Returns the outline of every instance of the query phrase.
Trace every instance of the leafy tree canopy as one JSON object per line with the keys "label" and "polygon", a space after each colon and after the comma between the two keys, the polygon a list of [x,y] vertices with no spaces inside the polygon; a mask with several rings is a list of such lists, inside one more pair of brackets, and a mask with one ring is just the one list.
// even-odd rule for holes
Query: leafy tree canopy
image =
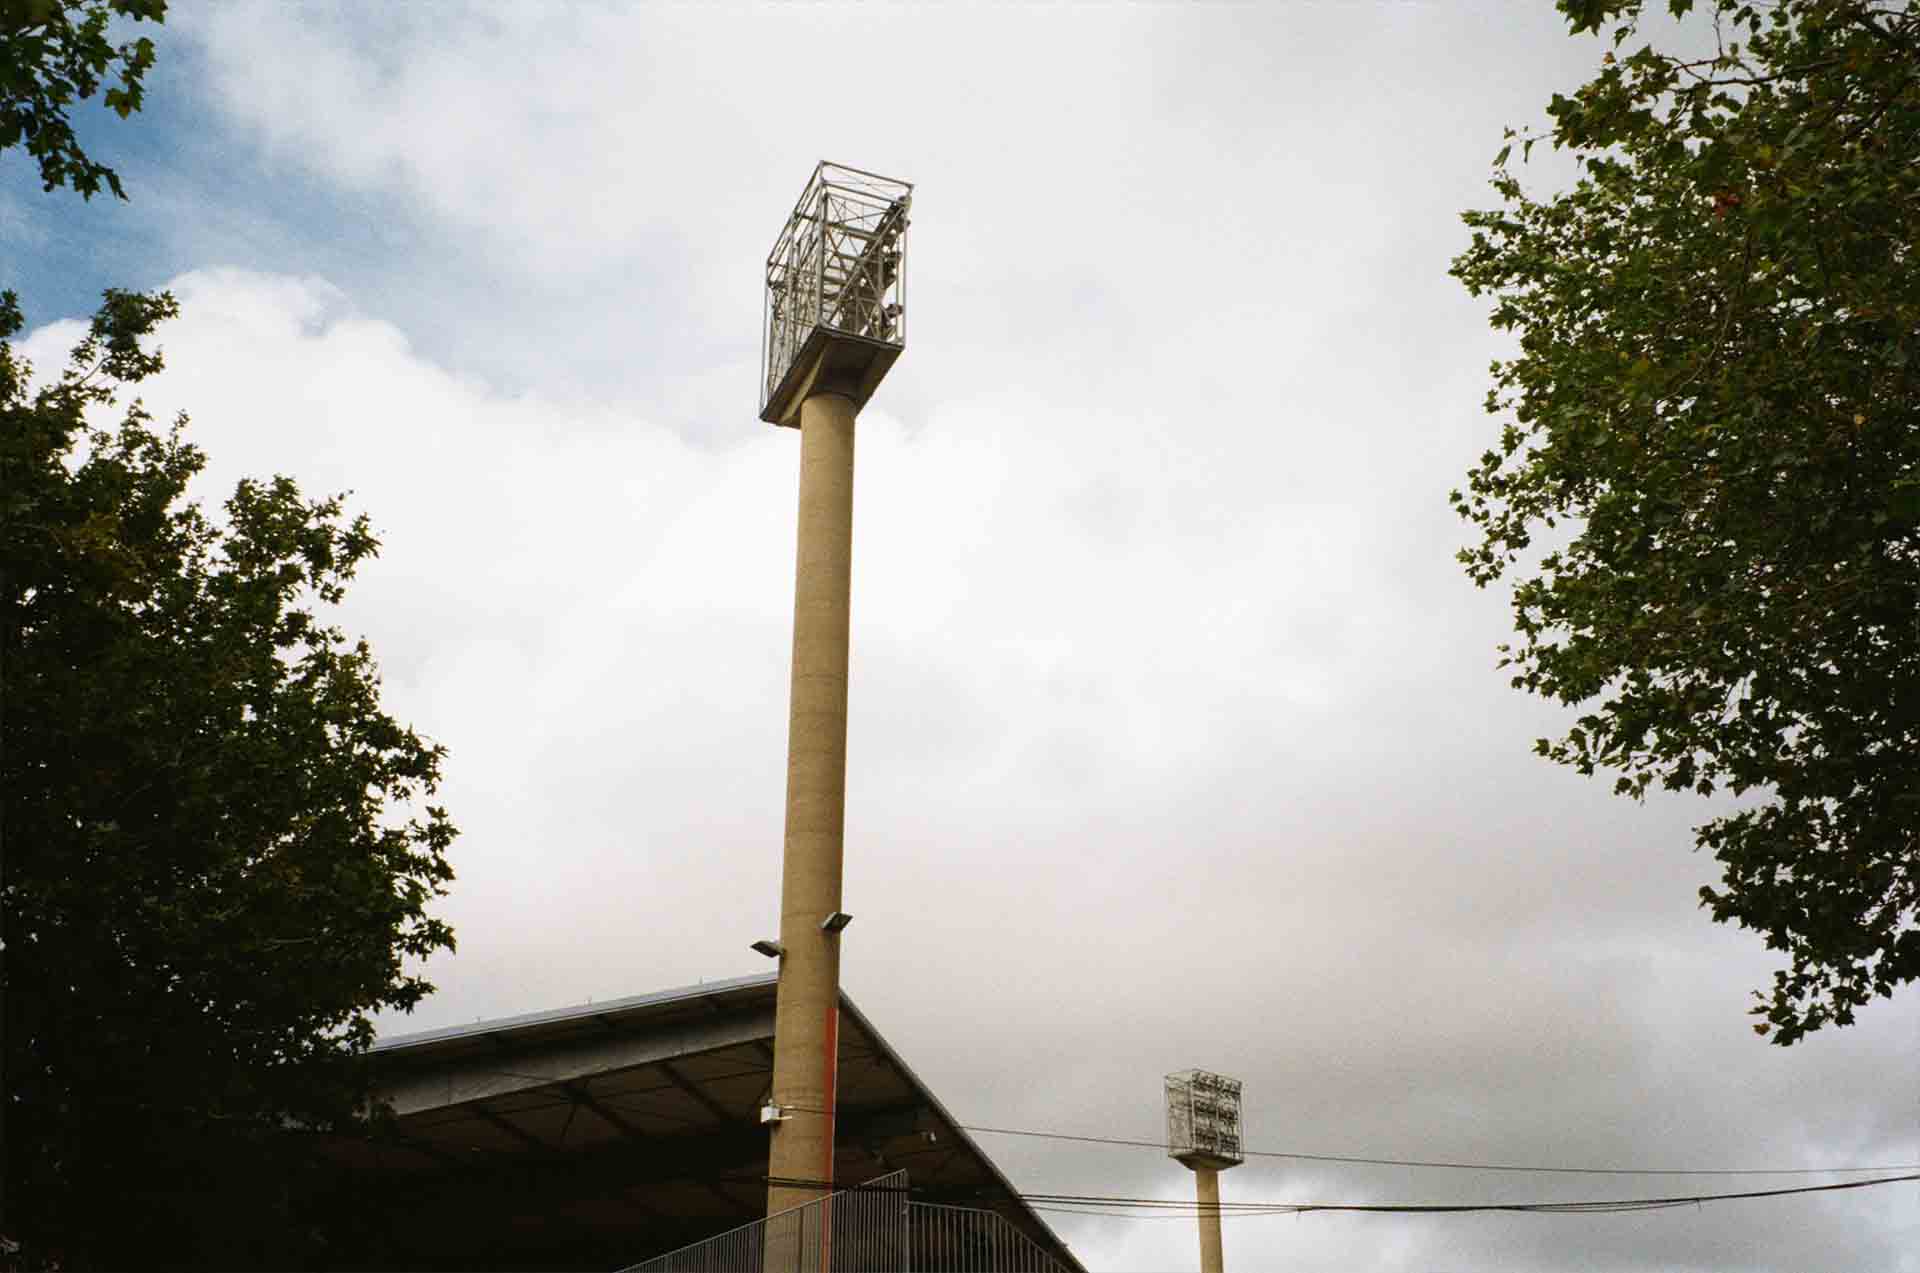
{"label": "leafy tree canopy", "polygon": [[[405,962],[454,945],[449,927],[426,910],[452,877],[445,855],[456,829],[431,799],[444,753],[381,711],[373,654],[320,618],[378,546],[365,517],[345,518],[340,498],[307,501],[288,478],[241,482],[218,519],[184,497],[205,457],[183,438],[184,417],[159,429],[140,405],[113,407],[120,393],[161,366],[141,342],[176,308],[171,297],[112,292],[59,380],[36,389],[12,344],[0,341],[0,834],[4,834],[6,1161],[12,1234],[68,1264],[258,1263],[260,1255],[231,1245],[270,1205],[247,1188],[282,1189],[291,1177],[279,1169],[222,1184],[224,1239],[180,1231],[195,1211],[179,1199],[286,1140],[278,1128],[345,1129],[361,1122],[370,1011],[413,1006],[430,988]],[[0,338],[17,334],[23,317],[11,293],[0,299]]]}
{"label": "leafy tree canopy", "polygon": [[69,106],[93,96],[110,74],[118,81],[103,93],[102,104],[124,119],[143,105],[143,78],[155,61],[155,46],[146,36],[115,46],[109,39],[108,26],[115,17],[163,24],[168,0],[0,0],[0,152],[23,143],[39,167],[45,191],[68,184],[88,200],[105,184],[117,197],[126,198],[115,171],[91,159],[80,146],[67,115]]}
{"label": "leafy tree canopy", "polygon": [[[1518,354],[1495,363],[1486,408],[1507,423],[1451,499],[1480,536],[1459,558],[1482,587],[1512,573],[1516,641],[1501,648],[1515,687],[1587,709],[1561,738],[1536,743],[1539,753],[1583,772],[1616,771],[1616,789],[1747,793],[1748,799],[1695,831],[1724,867],[1723,884],[1700,892],[1714,919],[1754,929],[1789,960],[1754,1009],[1756,1031],[1788,1045],[1920,975],[1920,284],[1920,13],[1887,0],[1703,0],[1711,50],[1692,59],[1637,44],[1643,0],[1559,0],[1574,32],[1611,33],[1595,79],[1550,104],[1550,133],[1512,134],[1494,164],[1500,208],[1464,214],[1473,240],[1451,269],[1473,294],[1493,298],[1492,325],[1517,335]],[[1552,199],[1530,198],[1507,164],[1542,139],[1573,154],[1580,177]]]}

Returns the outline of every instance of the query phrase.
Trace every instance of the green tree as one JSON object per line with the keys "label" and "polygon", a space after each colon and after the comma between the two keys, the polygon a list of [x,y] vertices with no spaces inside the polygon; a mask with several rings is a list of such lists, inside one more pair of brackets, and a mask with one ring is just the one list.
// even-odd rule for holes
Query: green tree
{"label": "green tree", "polygon": [[[1786,1045],[1920,976],[1920,261],[1920,17],[1909,4],[1866,0],[1708,0],[1696,16],[1708,52],[1691,58],[1635,44],[1644,0],[1559,0],[1574,33],[1612,33],[1595,79],[1551,102],[1548,133],[1513,135],[1494,163],[1501,208],[1464,214],[1473,239],[1451,270],[1474,294],[1493,298],[1492,325],[1517,334],[1517,355],[1494,363],[1487,409],[1507,423],[1452,500],[1480,535],[1459,557],[1480,586],[1512,573],[1516,642],[1501,647],[1515,687],[1589,709],[1539,753],[1582,772],[1617,771],[1616,791],[1638,797],[1651,786],[1748,797],[1695,831],[1724,867],[1723,883],[1700,892],[1714,919],[1757,930],[1788,962],[1754,1008],[1756,1031]],[[1530,198],[1506,164],[1516,143],[1525,155],[1541,139],[1577,161],[1578,182],[1552,198]]]}
{"label": "green tree", "polygon": [[38,164],[45,191],[68,184],[88,200],[105,184],[117,197],[126,198],[115,171],[89,157],[79,144],[68,117],[69,106],[92,97],[110,74],[118,81],[102,95],[102,104],[124,119],[143,105],[144,77],[155,61],[154,44],[145,36],[115,46],[109,38],[109,25],[116,17],[163,24],[168,0],[0,0],[0,152],[22,144]]}
{"label": "green tree", "polygon": [[[46,1257],[79,1264],[261,1263],[263,1234],[285,1218],[293,1138],[283,1130],[362,1128],[370,1011],[410,1007],[432,988],[407,963],[453,945],[451,930],[426,910],[452,877],[445,855],[456,831],[432,797],[444,753],[381,711],[372,653],[320,618],[378,546],[365,517],[345,518],[339,498],[308,502],[288,478],[241,482],[217,519],[185,496],[205,457],[182,437],[183,417],[159,429],[138,403],[116,408],[116,398],[161,365],[141,343],[176,307],[171,297],[109,292],[68,371],[39,389],[9,341],[0,343],[0,835],[4,835],[6,1154],[13,1234]],[[23,317],[11,293],[0,299],[0,338],[16,335]],[[201,1229],[208,1208],[182,1197],[220,1193],[218,1224]]]}

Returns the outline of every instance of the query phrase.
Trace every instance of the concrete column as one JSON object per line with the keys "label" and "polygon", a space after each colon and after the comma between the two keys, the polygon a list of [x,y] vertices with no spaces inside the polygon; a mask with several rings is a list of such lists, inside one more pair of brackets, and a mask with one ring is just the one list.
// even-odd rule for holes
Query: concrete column
{"label": "concrete column", "polygon": [[1219,1175],[1217,1171],[1206,1168],[1194,1168],[1199,1216],[1200,1250],[1200,1273],[1223,1273],[1223,1256],[1220,1211]]}
{"label": "concrete column", "polygon": [[[806,398],[801,407],[801,450],[787,795],[780,926],[781,957],[776,1008],[772,1102],[789,1113],[771,1132],[769,1176],[777,1180],[832,1181],[840,935],[821,931],[822,919],[841,909],[855,404],[843,395],[824,393]],[[769,1185],[768,1214],[810,1201],[826,1188],[775,1184]]]}

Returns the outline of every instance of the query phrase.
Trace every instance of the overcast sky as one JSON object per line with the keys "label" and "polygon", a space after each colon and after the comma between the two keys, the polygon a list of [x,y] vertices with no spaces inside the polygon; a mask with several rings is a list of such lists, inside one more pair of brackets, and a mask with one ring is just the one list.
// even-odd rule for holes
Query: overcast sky
{"label": "overcast sky", "polygon": [[[762,259],[814,162],[824,156],[916,182],[907,351],[859,422],[844,975],[849,992],[962,1122],[1149,1139],[1161,1136],[1160,1076],[1195,1065],[1241,1077],[1253,1149],[1562,1165],[1736,1168],[1920,1163],[1920,993],[1784,1051],[1757,1041],[1744,1010],[1775,964],[1753,935],[1713,926],[1694,900],[1716,865],[1690,851],[1700,800],[1625,801],[1530,754],[1562,715],[1509,689],[1494,665],[1509,613],[1451,560],[1467,536],[1445,498],[1499,427],[1479,406],[1501,342],[1447,271],[1501,135],[1587,76],[1604,46],[1568,38],[1548,2],[1351,3],[1255,7],[1023,6],[177,5],[142,116],[85,133],[124,178],[132,202],[43,195],[27,160],[0,158],[0,237],[47,370],[105,286],[171,287],[183,304],[149,406],[191,411],[213,503],[242,475],[292,474],[313,494],[349,489],[386,541],[341,615],[382,657],[389,710],[447,746],[459,953],[430,965],[440,990],[395,1033],[763,971],[748,942],[776,931],[798,436],[755,419]],[[1235,1270],[1920,1270],[1920,1187],[1612,1216],[1230,1218],[1226,1259]],[[1779,1186],[1790,1179],[1499,1175],[1262,1160],[1223,1178],[1228,1201],[1465,1202],[1631,1197]],[[1154,1151],[986,1137],[982,1144],[1029,1191],[1191,1197],[1190,1175]],[[1055,1218],[1090,1269],[1191,1268],[1191,1220]]]}

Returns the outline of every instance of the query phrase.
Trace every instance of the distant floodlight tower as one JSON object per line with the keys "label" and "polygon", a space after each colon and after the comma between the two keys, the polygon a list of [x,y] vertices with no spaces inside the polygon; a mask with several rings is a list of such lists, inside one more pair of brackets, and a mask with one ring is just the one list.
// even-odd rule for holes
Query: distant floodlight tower
{"label": "distant floodlight tower", "polygon": [[844,815],[854,420],[904,347],[905,250],[912,185],[823,161],[817,166],[767,259],[760,416],[764,421],[800,429],[800,473],[788,765],[773,1076],[763,1120],[771,1125],[768,1214],[805,1203],[826,1193],[834,1176],[834,1130],[841,933],[850,918],[841,911]]}
{"label": "distant floodlight tower", "polygon": [[1195,1172],[1199,1222],[1202,1273],[1223,1273],[1223,1261],[1218,1173],[1244,1162],[1241,1134],[1241,1085],[1240,1081],[1198,1069],[1169,1074],[1165,1080],[1169,1155]]}

